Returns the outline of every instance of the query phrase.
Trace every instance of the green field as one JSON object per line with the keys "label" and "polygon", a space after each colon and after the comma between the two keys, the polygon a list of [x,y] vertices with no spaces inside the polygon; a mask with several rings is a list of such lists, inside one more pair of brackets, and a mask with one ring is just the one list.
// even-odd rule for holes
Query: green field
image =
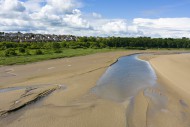
{"label": "green field", "polygon": [[17,51],[16,49],[17,56],[10,56],[8,57],[3,55],[4,51],[2,49],[0,52],[0,65],[7,65],[20,64],[24,64],[28,63],[41,61],[45,60],[61,58],[70,57],[86,55],[91,54],[102,52],[106,52],[113,51],[124,50],[122,49],[110,49],[106,48],[102,49],[94,49],[90,48],[88,49],[59,49],[59,53],[55,53],[55,51],[53,50],[42,50],[44,49],[40,50],[44,53],[41,55],[37,55],[35,54],[36,50],[29,50],[30,55],[27,55],[27,53],[19,53],[18,49]]}
{"label": "green field", "polygon": [[82,38],[82,40],[79,39],[78,41],[74,42],[43,42],[45,43],[39,42],[32,42],[28,43],[26,42],[21,43],[11,42],[0,42],[0,65],[4,65],[23,64],[40,61],[45,60],[61,58],[77,56],[86,55],[101,52],[105,52],[123,50],[145,50],[149,49],[154,50],[184,50],[189,51],[190,45],[190,40],[185,38],[181,39],[162,39],[140,38],[93,38],[95,39],[89,38]]}

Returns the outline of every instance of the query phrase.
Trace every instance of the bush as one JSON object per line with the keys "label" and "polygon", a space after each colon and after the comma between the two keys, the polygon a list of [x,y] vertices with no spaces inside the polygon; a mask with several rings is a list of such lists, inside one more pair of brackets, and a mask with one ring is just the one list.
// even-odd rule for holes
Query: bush
{"label": "bush", "polygon": [[52,43],[51,42],[47,42],[45,43],[43,48],[46,49],[51,49],[52,47]]}
{"label": "bush", "polygon": [[54,53],[62,53],[62,50],[56,49],[58,50],[54,50]]}
{"label": "bush", "polygon": [[60,44],[62,48],[68,48],[68,46],[67,42],[63,42]]}
{"label": "bush", "polygon": [[61,48],[61,46],[58,42],[54,42],[53,44],[52,42],[52,47],[53,49],[57,49]]}
{"label": "bush", "polygon": [[38,49],[38,50],[35,51],[35,55],[42,55],[44,53],[42,51]]}
{"label": "bush", "polygon": [[2,42],[1,48],[6,49],[12,48],[16,48],[18,46],[17,43],[11,42],[4,42],[3,44]]}
{"label": "bush", "polygon": [[26,50],[26,55],[31,55],[29,50]]}
{"label": "bush", "polygon": [[19,50],[20,53],[25,53],[26,52],[25,49],[26,48],[20,47]]}
{"label": "bush", "polygon": [[15,49],[8,49],[4,51],[4,56],[16,56],[17,54],[15,51]]}

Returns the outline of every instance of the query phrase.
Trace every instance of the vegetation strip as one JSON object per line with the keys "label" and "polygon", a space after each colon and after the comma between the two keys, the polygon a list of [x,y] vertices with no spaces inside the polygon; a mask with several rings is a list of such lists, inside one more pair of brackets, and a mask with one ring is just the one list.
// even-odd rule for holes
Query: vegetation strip
{"label": "vegetation strip", "polygon": [[[1,39],[5,37],[0,37],[0,65],[5,65],[22,64],[39,61],[53,59],[68,57],[78,56],[91,54],[101,52],[106,52],[111,51],[135,49],[139,50],[154,49],[189,49],[190,47],[190,39],[186,38],[177,39],[169,38],[159,38],[139,37],[135,38],[129,37],[110,37],[106,38],[100,37],[76,37],[73,39],[59,40],[59,39],[56,41],[52,40],[48,40],[42,41],[37,42],[37,40],[27,42],[25,41],[14,41],[15,39],[7,38],[9,39]],[[16,36],[17,37],[16,40],[20,37]],[[7,41],[12,41],[10,42]]]}

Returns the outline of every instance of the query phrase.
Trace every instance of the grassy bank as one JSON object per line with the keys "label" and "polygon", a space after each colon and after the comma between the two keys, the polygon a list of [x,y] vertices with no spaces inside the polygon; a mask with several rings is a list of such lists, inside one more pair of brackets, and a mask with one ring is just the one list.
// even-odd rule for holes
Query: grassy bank
{"label": "grassy bank", "polygon": [[92,49],[88,48],[90,49],[60,49],[61,52],[60,53],[56,53],[51,50],[42,50],[43,54],[41,55],[36,55],[34,52],[36,51],[32,50],[30,51],[30,55],[24,54],[25,55],[12,56],[6,57],[1,55],[0,58],[0,65],[7,65],[20,64],[24,64],[28,63],[41,61],[45,60],[61,58],[70,57],[85,55],[97,53],[102,52],[106,52],[113,51],[124,50],[122,49],[106,49],[108,48],[102,49]]}

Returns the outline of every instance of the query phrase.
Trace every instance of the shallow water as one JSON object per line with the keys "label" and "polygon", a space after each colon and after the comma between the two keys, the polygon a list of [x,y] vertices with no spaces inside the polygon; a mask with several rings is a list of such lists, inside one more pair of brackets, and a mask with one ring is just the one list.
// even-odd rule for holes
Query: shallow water
{"label": "shallow water", "polygon": [[138,54],[134,54],[136,55],[133,55],[122,57],[114,64],[107,69],[107,70],[97,83],[97,85],[93,90],[94,93],[103,98],[110,99],[116,101],[122,102],[134,96],[141,90],[147,88],[145,87],[150,87],[156,85],[156,79],[157,79],[156,75],[154,71],[148,62],[138,59]]}

